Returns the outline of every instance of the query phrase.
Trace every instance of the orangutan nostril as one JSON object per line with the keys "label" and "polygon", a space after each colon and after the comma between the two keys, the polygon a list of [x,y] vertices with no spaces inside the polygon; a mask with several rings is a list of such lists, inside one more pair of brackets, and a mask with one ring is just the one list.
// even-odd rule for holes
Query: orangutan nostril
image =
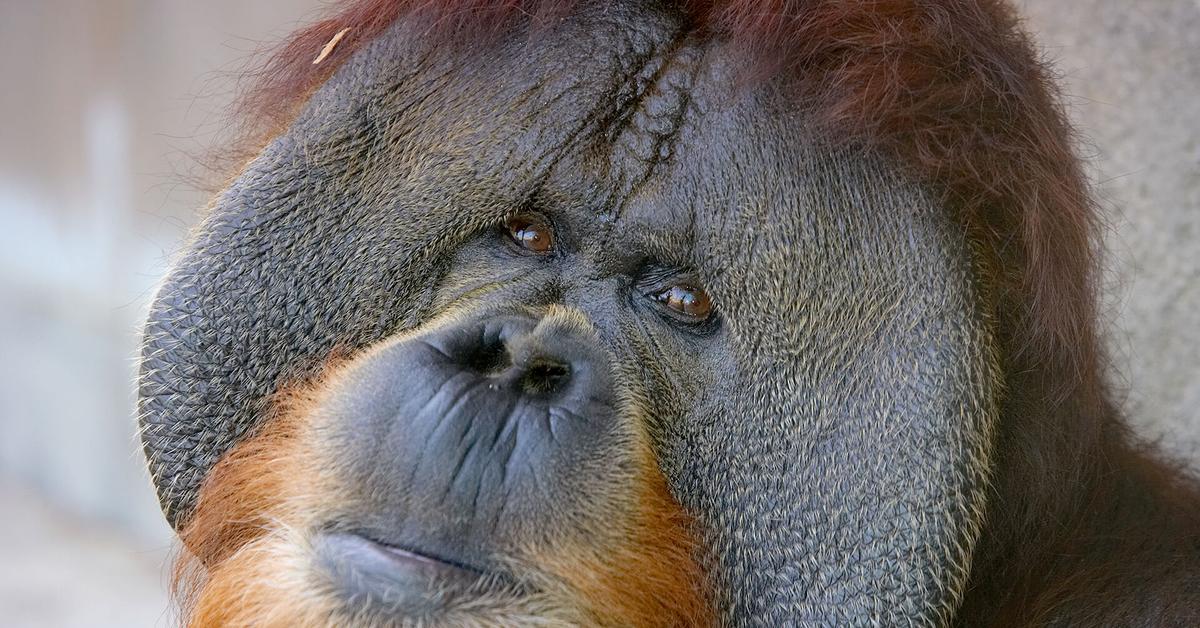
{"label": "orangutan nostril", "polygon": [[548,359],[543,358],[536,360],[526,368],[521,378],[520,383],[522,390],[528,394],[535,395],[544,395],[553,393],[565,386],[570,379],[571,371],[570,365]]}
{"label": "orangutan nostril", "polygon": [[463,362],[463,367],[487,376],[492,376],[503,372],[512,366],[512,358],[504,342],[500,338],[492,342],[482,344],[474,351],[468,354]]}

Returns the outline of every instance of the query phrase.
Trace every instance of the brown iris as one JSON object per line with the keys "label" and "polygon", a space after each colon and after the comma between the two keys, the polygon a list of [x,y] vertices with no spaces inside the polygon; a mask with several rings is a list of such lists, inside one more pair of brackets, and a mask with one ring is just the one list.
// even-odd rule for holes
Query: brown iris
{"label": "brown iris", "polygon": [[711,300],[707,292],[701,288],[685,284],[671,286],[653,296],[657,301],[666,307],[679,313],[698,320],[703,320],[708,318],[712,310]]}
{"label": "brown iris", "polygon": [[552,231],[544,219],[532,215],[520,214],[508,219],[506,224],[510,237],[524,249],[537,253],[545,253],[550,251],[553,245]]}

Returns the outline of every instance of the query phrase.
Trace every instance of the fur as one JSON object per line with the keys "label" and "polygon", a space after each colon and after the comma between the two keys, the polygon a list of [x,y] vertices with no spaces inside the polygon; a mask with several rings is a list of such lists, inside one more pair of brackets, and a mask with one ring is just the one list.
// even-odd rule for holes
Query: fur
{"label": "fur", "polygon": [[[1097,337],[1098,224],[1088,186],[1072,146],[1072,135],[1047,72],[1009,6],[997,0],[736,0],[727,2],[682,1],[677,5],[699,32],[720,39],[746,57],[746,84],[780,81],[834,139],[877,149],[909,176],[936,189],[978,251],[987,315],[996,325],[1005,385],[986,520],[957,622],[964,625],[1063,622],[1093,624],[1184,621],[1195,616],[1200,548],[1200,498],[1194,480],[1133,440],[1102,384],[1105,364]],[[428,20],[430,37],[467,42],[518,22],[530,24],[533,38],[539,23],[567,14],[572,2],[360,0],[295,36],[273,57],[243,101],[244,139],[236,145],[251,153],[289,122],[310,93],[356,50],[402,16]],[[222,516],[215,548],[244,545],[239,502],[203,507],[189,526],[193,536],[214,525],[205,512]],[[319,65],[312,62],[335,34],[350,28]],[[210,556],[209,541],[188,539],[201,557]],[[215,474],[210,486],[240,482]],[[230,492],[247,496],[260,489],[249,487]]]}

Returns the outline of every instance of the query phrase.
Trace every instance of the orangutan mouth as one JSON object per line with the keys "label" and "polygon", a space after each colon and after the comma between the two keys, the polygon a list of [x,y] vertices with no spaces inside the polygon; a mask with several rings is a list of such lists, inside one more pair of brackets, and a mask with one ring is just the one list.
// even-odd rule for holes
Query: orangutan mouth
{"label": "orangutan mouth", "polygon": [[501,585],[500,577],[472,566],[432,556],[371,539],[361,534],[341,532],[324,532],[315,537],[314,547],[318,563],[345,599],[352,604],[386,609],[403,616],[437,616],[465,597],[479,596]]}

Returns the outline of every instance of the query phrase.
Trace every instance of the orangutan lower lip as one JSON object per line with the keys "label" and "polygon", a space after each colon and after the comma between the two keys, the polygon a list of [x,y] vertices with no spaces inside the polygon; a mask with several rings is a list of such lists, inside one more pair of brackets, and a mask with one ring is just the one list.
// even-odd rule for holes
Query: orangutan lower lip
{"label": "orangutan lower lip", "polygon": [[386,605],[402,614],[417,616],[436,615],[457,597],[474,592],[483,592],[495,578],[480,570],[379,542],[358,534],[338,532],[320,533],[313,542],[318,563],[348,600]]}
{"label": "orangutan lower lip", "polygon": [[392,555],[397,561],[401,562],[410,561],[419,564],[422,568],[426,565],[435,565],[441,568],[453,568],[464,569],[470,571],[477,571],[451,562],[412,552],[397,547],[380,544],[380,547],[386,552]]}
{"label": "orangutan lower lip", "polygon": [[349,535],[360,539],[368,544],[376,546],[380,550],[390,555],[401,565],[410,563],[415,567],[423,569],[432,569],[459,570],[481,576],[485,573],[482,569],[477,568],[458,562],[410,550],[375,540],[365,535]]}

